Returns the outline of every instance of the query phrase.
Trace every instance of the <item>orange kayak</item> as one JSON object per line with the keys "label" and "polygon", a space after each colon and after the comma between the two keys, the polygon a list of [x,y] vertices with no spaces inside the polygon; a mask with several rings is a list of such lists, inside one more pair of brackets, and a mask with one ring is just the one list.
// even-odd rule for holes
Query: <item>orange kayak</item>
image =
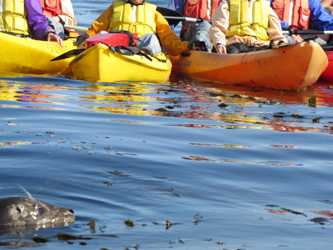
{"label": "orange kayak", "polygon": [[328,64],[328,60],[326,54],[319,44],[309,41],[268,50],[262,51],[239,54],[220,54],[197,51],[192,51],[171,58],[173,66],[172,70],[177,73],[193,78],[227,84],[236,84],[250,86],[257,86],[285,90],[300,90],[315,83]]}

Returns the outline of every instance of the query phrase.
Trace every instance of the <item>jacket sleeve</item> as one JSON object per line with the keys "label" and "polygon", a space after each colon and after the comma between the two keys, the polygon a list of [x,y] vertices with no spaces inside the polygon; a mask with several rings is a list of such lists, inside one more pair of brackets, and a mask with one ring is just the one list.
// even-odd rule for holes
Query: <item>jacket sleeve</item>
{"label": "jacket sleeve", "polygon": [[274,10],[270,7],[269,14],[269,21],[268,25],[267,32],[269,36],[269,41],[273,41],[275,43],[279,43],[277,42],[283,41],[286,43],[288,43],[285,37],[283,36],[280,21],[277,15]]}
{"label": "jacket sleeve", "polygon": [[74,15],[73,7],[71,1],[72,0],[62,0],[61,3],[62,10],[62,14],[58,16],[60,17],[63,22],[67,25],[76,26],[77,23],[75,18]]}
{"label": "jacket sleeve", "polygon": [[46,18],[42,11],[41,1],[31,0],[25,0],[25,7],[27,12],[28,18],[28,24],[32,34],[33,38],[37,39],[38,40],[46,40],[47,34],[50,32],[56,33],[55,32],[48,24],[47,26]]}
{"label": "jacket sleeve", "polygon": [[112,5],[111,5],[94,21],[89,29],[84,33],[90,35],[90,37],[91,37],[97,34],[101,31],[108,31],[112,15],[113,15],[113,9]]}
{"label": "jacket sleeve", "polygon": [[318,0],[309,0],[309,7],[311,12],[310,16],[309,25],[309,29],[322,30],[333,30],[333,16],[328,13]]}
{"label": "jacket sleeve", "polygon": [[188,51],[188,42],[179,40],[174,31],[171,30],[168,23],[164,17],[157,11],[155,13],[155,18],[157,34],[163,46],[170,55],[175,56],[187,51]]}
{"label": "jacket sleeve", "polygon": [[[288,23],[281,20],[280,19],[280,24],[282,29],[284,30],[289,26]],[[271,4],[271,8],[272,6],[272,2],[273,4],[274,0],[270,0]]]}
{"label": "jacket sleeve", "polygon": [[228,32],[229,22],[229,7],[227,1],[222,1],[213,15],[212,20],[212,25],[209,31],[209,33],[210,39],[214,46],[215,48],[218,43],[219,43],[223,45],[226,45],[226,36]]}

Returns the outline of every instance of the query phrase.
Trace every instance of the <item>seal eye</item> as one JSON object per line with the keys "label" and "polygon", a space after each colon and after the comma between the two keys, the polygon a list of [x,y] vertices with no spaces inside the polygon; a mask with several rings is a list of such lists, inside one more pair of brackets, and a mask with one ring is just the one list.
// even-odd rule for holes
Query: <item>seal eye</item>
{"label": "seal eye", "polygon": [[18,207],[16,207],[16,211],[19,215],[21,213],[21,209]]}
{"label": "seal eye", "polygon": [[40,214],[43,214],[44,212],[44,211],[43,207],[39,207],[37,211],[39,215]]}

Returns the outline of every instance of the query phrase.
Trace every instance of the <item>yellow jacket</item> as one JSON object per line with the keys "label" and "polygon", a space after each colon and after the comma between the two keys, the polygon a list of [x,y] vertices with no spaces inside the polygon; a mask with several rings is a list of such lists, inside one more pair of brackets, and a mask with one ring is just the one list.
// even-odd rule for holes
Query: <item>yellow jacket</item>
{"label": "yellow jacket", "polygon": [[29,34],[29,30],[27,14],[25,10],[24,0],[15,1],[13,0],[4,2],[4,0],[2,0],[0,3],[2,5],[0,8],[0,31],[9,32],[21,35],[25,35],[28,36]]}
{"label": "yellow jacket", "polygon": [[[175,32],[171,30],[168,23],[164,17],[157,11],[155,11],[155,16],[154,20],[156,24],[156,32],[163,46],[170,55],[175,56],[187,51],[188,41],[182,41],[176,36]],[[88,31],[84,32],[92,36],[97,34],[101,31],[108,31],[113,13],[113,6],[111,5],[94,21]]]}
{"label": "yellow jacket", "polygon": [[[269,11],[267,32],[268,36],[268,40],[264,40],[258,39],[253,36],[239,36],[235,35],[230,37],[228,37],[229,20],[230,16],[229,5],[227,1],[223,0],[220,4],[216,12],[214,13],[212,21],[212,26],[209,31],[210,39],[215,47],[219,43],[227,46],[233,43],[243,43],[248,45],[259,46],[268,45],[272,40],[274,44],[282,41],[288,43],[286,39],[282,34],[280,22],[276,14],[270,6]],[[252,2],[255,0],[251,0]]]}

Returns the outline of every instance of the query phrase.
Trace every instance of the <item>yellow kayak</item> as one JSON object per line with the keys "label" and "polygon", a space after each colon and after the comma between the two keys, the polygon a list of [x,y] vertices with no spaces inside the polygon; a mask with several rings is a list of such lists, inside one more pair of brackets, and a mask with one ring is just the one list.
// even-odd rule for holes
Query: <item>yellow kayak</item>
{"label": "yellow kayak", "polygon": [[236,84],[250,86],[257,86],[285,90],[300,90],[305,88],[316,82],[320,75],[326,68],[328,64],[327,56],[319,44],[310,41],[273,49],[261,51],[238,54],[220,54],[197,51],[192,51],[175,57],[171,57],[174,72],[190,77],[205,80],[226,84]]}
{"label": "yellow kayak", "polygon": [[141,54],[127,55],[110,50],[108,46],[100,43],[88,49],[74,58],[70,64],[74,78],[80,80],[92,82],[109,82],[132,81],[141,82],[160,83],[164,82],[168,79],[171,72],[171,62],[165,53],[156,54],[155,57],[140,55]]}
{"label": "yellow kayak", "polygon": [[46,74],[55,75],[70,70],[69,66],[70,58],[51,62],[52,59],[70,50],[78,48],[73,44],[75,40],[73,37],[65,41],[62,48],[58,43],[54,42],[41,41],[28,38],[24,38],[0,32],[0,74],[8,76],[8,75],[15,76],[15,74]]}

